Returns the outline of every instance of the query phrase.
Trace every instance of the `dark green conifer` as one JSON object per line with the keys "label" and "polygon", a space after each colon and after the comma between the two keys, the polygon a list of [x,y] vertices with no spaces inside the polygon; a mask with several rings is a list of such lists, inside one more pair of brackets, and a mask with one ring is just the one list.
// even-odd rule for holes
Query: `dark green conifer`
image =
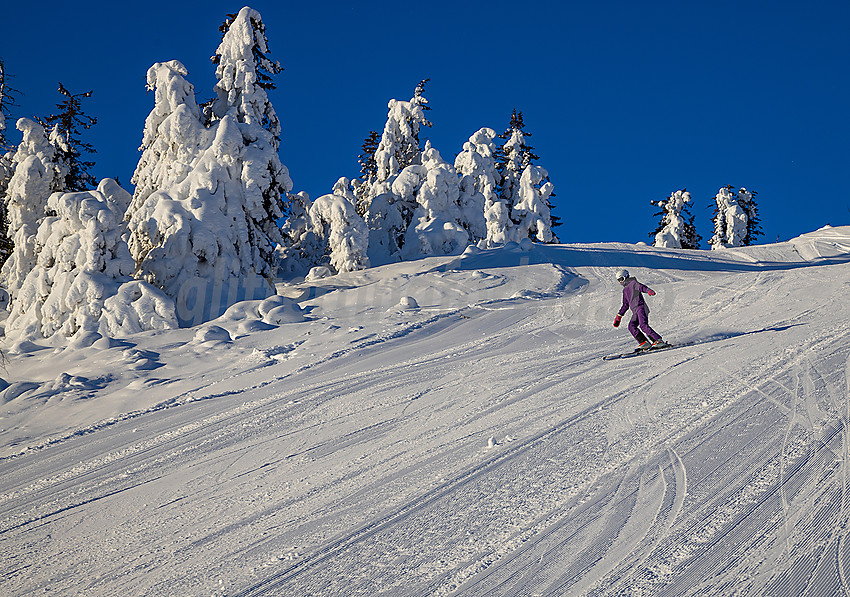
{"label": "dark green conifer", "polygon": [[55,189],[59,191],[76,192],[92,189],[97,186],[97,181],[90,171],[95,162],[84,159],[84,155],[97,153],[92,145],[81,139],[82,131],[90,129],[98,120],[84,113],[81,100],[91,97],[92,91],[72,95],[60,82],[58,90],[64,99],[57,104],[58,113],[45,118],[43,124],[55,126],[56,135],[52,135],[51,140],[56,144],[59,157],[67,168],[63,188]]}

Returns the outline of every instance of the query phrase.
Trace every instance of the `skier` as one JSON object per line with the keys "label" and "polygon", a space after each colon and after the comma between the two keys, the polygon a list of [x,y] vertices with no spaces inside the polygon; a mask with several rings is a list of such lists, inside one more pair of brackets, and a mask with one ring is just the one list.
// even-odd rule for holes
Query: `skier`
{"label": "skier", "polygon": [[622,269],[616,275],[618,282],[624,286],[623,293],[623,303],[613,322],[614,327],[618,327],[626,311],[630,309],[632,313],[632,318],[627,327],[639,344],[638,350],[644,350],[654,348],[662,348],[671,346],[662,340],[661,336],[650,327],[648,321],[649,308],[643,297],[643,292],[652,297],[656,294],[653,290],[642,284],[635,278],[630,276],[628,270]]}

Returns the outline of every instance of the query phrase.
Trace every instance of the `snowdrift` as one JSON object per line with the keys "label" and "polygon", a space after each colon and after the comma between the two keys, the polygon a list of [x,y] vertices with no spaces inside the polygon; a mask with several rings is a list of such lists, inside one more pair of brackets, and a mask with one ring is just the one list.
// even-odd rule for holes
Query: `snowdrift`
{"label": "snowdrift", "polygon": [[[718,251],[683,251],[613,243],[557,245],[524,243],[378,267],[279,287],[272,298],[236,303],[219,318],[196,328],[154,330],[57,349],[35,341],[4,346],[7,361],[0,399],[0,527],[5,594],[61,593],[174,595],[492,595],[496,594],[619,595],[837,594],[850,584],[845,572],[850,519],[845,505],[850,339],[850,227],[822,229],[784,243]],[[612,273],[623,266],[659,293],[651,300],[653,326],[671,343],[693,341],[694,345],[637,359],[604,362],[601,356],[632,347],[627,332],[610,326],[621,297]]]}

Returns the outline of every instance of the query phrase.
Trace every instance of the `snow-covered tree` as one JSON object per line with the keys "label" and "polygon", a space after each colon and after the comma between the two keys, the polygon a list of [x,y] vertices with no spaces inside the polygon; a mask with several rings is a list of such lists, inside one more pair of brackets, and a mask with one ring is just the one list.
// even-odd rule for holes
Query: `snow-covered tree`
{"label": "snow-covered tree", "polygon": [[5,136],[7,119],[10,114],[10,108],[15,105],[15,95],[19,93],[16,89],[12,88],[9,81],[10,77],[7,72],[5,62],[0,57],[0,153],[4,153],[11,149]]}
{"label": "snow-covered tree", "polygon": [[[200,109],[196,102],[193,86],[186,80],[187,70],[179,61],[173,60],[168,62],[155,64],[147,71],[147,89],[154,92],[154,108],[146,119],[141,148],[142,154],[131,180],[135,187],[132,203],[126,215],[126,220],[131,220],[132,216],[154,191],[168,188],[185,180],[203,148],[207,136]],[[142,239],[132,239],[130,251],[138,262],[146,251],[143,246],[134,246]]]}
{"label": "snow-covered tree", "polygon": [[0,152],[5,152],[7,142],[5,137],[6,123],[6,115],[8,108],[7,91],[6,72],[5,65],[1,57],[0,59]]}
{"label": "snow-covered tree", "polygon": [[525,238],[547,239],[551,242],[557,240],[551,230],[558,223],[551,215],[549,197],[553,196],[553,185],[548,180],[548,174],[545,169],[529,170],[538,157],[526,140],[531,135],[525,131],[522,113],[514,110],[507,130],[498,136],[505,141],[495,152],[496,167],[499,175],[496,192],[497,198],[485,209],[488,232],[487,245],[499,244],[511,241],[519,242]]}
{"label": "snow-covered tree", "polygon": [[352,189],[352,181],[346,177],[340,177],[333,186],[333,194],[344,198],[356,208],[357,199]]}
{"label": "snow-covered tree", "polygon": [[47,200],[52,193],[63,188],[67,173],[61,161],[57,161],[57,151],[55,145],[51,143],[43,127],[36,122],[22,117],[15,126],[23,135],[12,161],[14,172],[9,182],[5,198],[9,235],[13,240],[14,248],[0,271],[0,283],[14,299],[26,276],[35,265],[38,250],[36,236],[40,223],[48,214]]}
{"label": "snow-covered tree", "polygon": [[289,215],[283,226],[282,231],[284,242],[283,246],[278,248],[278,276],[295,275],[304,275],[312,268],[318,265],[326,253],[326,244],[318,237],[311,224],[310,211],[312,204],[309,195],[305,190],[289,195]]}
{"label": "snow-covered tree", "polygon": [[[159,290],[131,278],[135,265],[123,237],[123,214],[131,197],[113,181],[106,178],[95,191],[51,194],[47,205],[55,215],[44,218],[39,225],[37,235],[38,252],[36,265],[26,276],[17,295],[12,302],[6,326],[6,334],[14,332],[25,338],[52,337],[58,334],[68,337],[81,333],[98,332],[104,335],[118,335],[151,329],[165,329],[177,326],[174,303]],[[120,295],[121,300],[109,300]]]}
{"label": "snow-covered tree", "polygon": [[391,184],[403,169],[410,165],[417,165],[421,163],[421,151],[419,134],[422,126],[431,126],[424,113],[429,109],[427,100],[423,95],[427,78],[416,87],[413,98],[407,102],[391,99],[388,103],[388,115],[384,128],[371,159],[365,154],[374,144],[375,138],[370,134],[363,146],[364,153],[360,157],[361,169],[366,171],[366,179],[355,184],[359,212],[366,214],[367,221],[372,200],[381,194],[390,192]]}
{"label": "snow-covered tree", "polygon": [[715,198],[716,206],[714,216],[714,235],[709,242],[712,249],[746,246],[750,245],[761,232],[758,223],[757,210],[754,200],[755,193],[742,188],[735,194],[731,185],[727,185],[719,190]]}
{"label": "snow-covered tree", "polygon": [[529,165],[524,169],[520,178],[517,200],[513,207],[512,214],[514,237],[518,242],[528,237],[543,243],[558,242],[552,231],[552,220],[550,209],[549,198],[552,194],[554,186],[548,179],[548,173],[544,168],[534,165]]}
{"label": "snow-covered tree", "polygon": [[296,246],[301,240],[304,233],[309,229],[309,210],[311,206],[311,201],[308,193],[304,191],[289,195],[289,216],[283,226],[282,231],[284,238],[284,247]]}
{"label": "snow-covered tree", "polygon": [[497,148],[495,153],[497,169],[500,176],[497,192],[500,200],[510,211],[517,200],[519,189],[519,181],[523,171],[536,160],[539,159],[527,141],[531,134],[525,131],[522,113],[514,109],[511,116],[508,129],[498,136],[505,141]]}
{"label": "snow-covered tree", "polygon": [[475,244],[486,239],[487,231],[485,216],[485,196],[476,188],[475,179],[471,176],[464,176],[459,179],[459,195],[458,204],[460,212],[458,221],[466,231],[470,242]]}
{"label": "snow-covered tree", "polygon": [[241,123],[259,126],[271,134],[274,150],[278,148],[281,125],[274,109],[268,98],[267,91],[275,88],[273,77],[282,70],[279,63],[268,58],[268,41],[265,33],[266,29],[259,12],[249,7],[243,7],[238,14],[229,14],[220,28],[223,34],[222,41],[211,60],[217,65],[216,74],[218,81],[215,87],[216,97],[207,107],[209,120],[221,120],[230,110],[235,108],[237,120]]}
{"label": "snow-covered tree", "polygon": [[362,152],[358,157],[358,162],[361,168],[360,178],[352,182],[352,184],[356,198],[356,205],[358,213],[363,216],[368,210],[368,203],[371,190],[377,179],[377,174],[378,170],[375,155],[380,142],[381,136],[377,131],[371,131],[362,144]]}
{"label": "snow-covered tree", "polygon": [[334,184],[332,193],[320,197],[311,203],[306,191],[290,196],[290,215],[283,227],[285,246],[280,252],[280,274],[305,274],[315,266],[328,265],[338,272],[351,271],[368,267],[369,262],[367,254],[369,232],[364,220],[355,209],[356,198],[352,192],[351,181],[343,176]]}
{"label": "snow-covered tree", "polygon": [[691,195],[685,188],[672,194],[665,200],[653,201],[652,205],[657,205],[661,210],[655,215],[662,217],[657,229],[649,235],[654,238],[653,247],[692,249],[698,249],[701,238],[697,233],[694,224],[694,216],[690,214]]}
{"label": "snow-covered tree", "polygon": [[[169,255],[170,250],[162,246],[180,237],[182,247],[189,250],[189,236],[190,211],[176,201],[176,186],[181,183],[187,186],[191,184],[187,179],[195,167],[200,155],[209,144],[209,133],[203,125],[200,110],[195,100],[193,87],[185,78],[187,71],[179,61],[174,60],[155,64],[147,71],[147,89],[154,92],[154,108],[146,119],[140,158],[132,179],[136,187],[131,204],[125,215],[129,231],[128,245],[132,256],[137,265],[138,275],[161,288],[166,288],[177,274],[178,255]],[[171,264],[156,263],[165,256],[172,259]]]}
{"label": "snow-covered tree", "polygon": [[14,171],[13,166],[13,152],[9,151],[0,155],[0,269],[13,251],[14,244],[10,234],[8,212],[6,204],[6,195],[9,182]]}
{"label": "snow-covered tree", "polygon": [[[134,214],[130,223],[135,235],[146,239],[148,251],[137,265],[137,275],[159,287],[178,300],[179,315],[184,324],[196,324],[219,315],[232,303],[247,298],[259,298],[270,295],[273,289],[266,279],[274,274],[275,245],[283,242],[277,227],[275,244],[258,224],[266,214],[260,187],[269,180],[262,180],[260,170],[252,159],[268,162],[263,153],[245,145],[240,123],[229,114],[212,128],[215,133],[211,146],[203,153],[185,180],[164,191],[153,192]],[[189,306],[184,300],[192,290],[197,291],[194,306]],[[255,221],[251,218],[252,212],[258,215]]]}
{"label": "snow-covered tree", "polygon": [[438,151],[430,146],[430,142],[426,142],[421,165],[412,165],[405,168],[393,182],[392,189],[395,196],[408,203],[416,204],[405,236],[402,254],[405,259],[414,259],[424,256],[458,253],[464,249],[471,240],[469,234],[460,222],[463,218],[460,207],[460,189],[457,174],[452,166],[443,160]]}
{"label": "snow-covered tree", "polygon": [[[136,253],[137,275],[163,289],[178,300],[178,314],[183,325],[218,316],[236,300],[266,296],[274,291],[270,281],[277,268],[277,247],[285,242],[277,223],[283,216],[283,199],[293,187],[288,172],[277,154],[279,123],[265,91],[271,86],[266,73],[280,69],[265,56],[268,49],[261,17],[258,12],[247,7],[224,22],[222,41],[213,60],[217,65],[217,98],[206,108],[210,121],[190,170],[183,179],[150,194],[131,215],[130,227],[144,250]],[[188,88],[179,79],[180,71],[166,66],[171,72],[158,69],[173,88],[191,129],[195,127]]]}
{"label": "snow-covered tree", "polygon": [[0,268],[12,252],[13,245],[8,226],[8,216],[6,206],[6,195],[9,182],[14,172],[14,148],[10,146],[6,138],[6,124],[10,108],[14,103],[14,94],[18,93],[8,83],[8,77],[4,61],[0,57]]}
{"label": "snow-covered tree", "polygon": [[538,157],[527,142],[530,133],[524,131],[523,113],[513,110],[507,130],[498,136],[505,142],[495,151],[496,166],[499,176],[496,199],[486,212],[488,231],[487,244],[492,245],[511,241],[519,242],[526,238],[534,238],[546,242],[558,242],[551,229],[560,223],[551,213],[550,197],[554,196],[552,183],[548,179],[548,171],[533,164]]}
{"label": "snow-covered tree", "polygon": [[421,152],[419,134],[421,126],[431,126],[424,113],[429,109],[427,99],[423,96],[424,88],[429,79],[425,79],[416,87],[413,98],[409,101],[390,100],[388,104],[388,118],[375,155],[377,170],[376,182],[382,182],[399,173],[407,166],[421,163]]}
{"label": "snow-covered tree", "polygon": [[92,91],[72,95],[60,82],[58,91],[65,98],[57,104],[58,113],[45,117],[45,124],[54,125],[50,137],[51,141],[57,148],[57,158],[64,162],[65,174],[64,182],[55,190],[82,191],[93,188],[97,185],[97,181],[89,171],[95,162],[85,160],[84,155],[96,153],[92,145],[81,139],[82,130],[87,130],[97,123],[97,119],[84,113],[81,100],[91,97]]}
{"label": "snow-covered tree", "polygon": [[737,203],[737,199],[730,184],[719,190],[714,199],[716,204],[713,221],[714,225],[714,235],[709,241],[711,248],[716,249],[734,246],[741,246],[746,230],[746,215]]}
{"label": "snow-covered tree", "polygon": [[496,167],[495,155],[496,147],[494,141],[497,135],[492,128],[481,128],[472,135],[464,145],[462,152],[457,155],[454,165],[459,177],[472,176],[476,190],[481,192],[488,204],[497,200],[497,189],[500,178]]}
{"label": "snow-covered tree", "polygon": [[388,189],[371,199],[365,219],[369,232],[368,248],[370,261],[373,265],[378,265],[397,261],[401,255],[401,250],[404,245],[406,233],[412,219],[415,202],[397,197],[392,190]]}
{"label": "snow-covered tree", "polygon": [[354,205],[350,198],[340,194],[332,193],[321,196],[314,201],[309,211],[310,224],[312,229],[325,248],[323,252],[328,256],[331,266],[338,272],[347,272],[363,269],[369,266],[367,254],[369,232],[364,221],[357,213]]}
{"label": "snow-covered tree", "polygon": [[280,65],[267,58],[268,44],[261,16],[256,10],[244,6],[236,16],[231,15],[222,26],[223,38],[212,61],[217,64],[216,75],[219,81],[215,87],[218,97],[211,106],[214,117],[223,121],[232,116],[238,123],[243,139],[241,150],[242,207],[248,228],[248,241],[254,248],[253,268],[262,275],[267,275],[273,267],[274,245],[283,243],[277,221],[283,217],[283,201],[293,187],[288,170],[280,161],[277,152],[281,127],[266,91],[275,88],[270,77],[281,70]]}
{"label": "snow-covered tree", "polygon": [[[431,126],[424,113],[429,109],[427,100],[423,95],[427,79],[419,83],[410,101],[390,100],[388,104],[388,117],[381,135],[375,146],[376,135],[370,135],[364,143],[360,161],[365,180],[354,181],[352,184],[356,198],[357,211],[363,215],[369,229],[369,251],[372,264],[385,263],[399,258],[407,230],[412,220],[416,203],[412,196],[401,197],[393,191],[393,184],[405,168],[422,163],[419,134],[422,126]],[[368,153],[372,147],[376,147],[370,159]]]}
{"label": "snow-covered tree", "polygon": [[[463,150],[455,159],[455,169],[461,178],[460,182],[461,196],[460,203],[464,218],[463,225],[469,232],[473,242],[488,238],[491,224],[495,234],[504,229],[504,222],[499,225],[498,214],[493,212],[493,206],[499,203],[496,191],[499,179],[494,156],[496,132],[489,128],[480,128],[464,145]],[[493,223],[486,218],[494,215]],[[484,214],[485,218],[481,219],[480,214]]]}
{"label": "snow-covered tree", "polygon": [[763,234],[760,224],[757,205],[755,201],[756,191],[750,191],[742,187],[738,192],[738,201],[745,211],[747,215],[747,231],[743,242],[744,246],[749,246],[753,244],[758,236]]}

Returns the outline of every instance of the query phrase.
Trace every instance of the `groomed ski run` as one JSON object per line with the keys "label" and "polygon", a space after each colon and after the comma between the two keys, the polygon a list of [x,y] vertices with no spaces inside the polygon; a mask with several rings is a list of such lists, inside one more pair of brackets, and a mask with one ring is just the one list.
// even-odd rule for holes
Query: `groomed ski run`
{"label": "groomed ski run", "polygon": [[[8,346],[0,425],[0,557],[3,595],[559,595],[836,595],[848,593],[848,442],[850,359],[850,227],[821,229],[788,242],[734,250],[678,251],[623,244],[518,246],[396,264],[278,289],[301,308],[303,320],[271,326],[243,314],[194,328],[150,333],[62,350],[30,343]],[[622,298],[612,271],[626,266],[659,293],[651,301],[654,327],[666,337],[694,345],[645,357],[602,362],[603,355],[630,350],[632,339],[609,323]]]}

